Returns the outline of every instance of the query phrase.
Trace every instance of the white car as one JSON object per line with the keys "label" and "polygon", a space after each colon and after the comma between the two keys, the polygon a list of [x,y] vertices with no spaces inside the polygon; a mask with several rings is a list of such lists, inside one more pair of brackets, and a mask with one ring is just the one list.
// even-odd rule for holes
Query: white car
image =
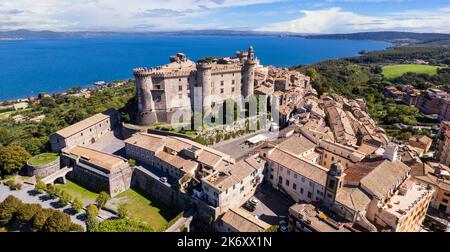
{"label": "white car", "polygon": [[166,183],[168,182],[168,179],[165,177],[161,177],[160,180],[161,182]]}

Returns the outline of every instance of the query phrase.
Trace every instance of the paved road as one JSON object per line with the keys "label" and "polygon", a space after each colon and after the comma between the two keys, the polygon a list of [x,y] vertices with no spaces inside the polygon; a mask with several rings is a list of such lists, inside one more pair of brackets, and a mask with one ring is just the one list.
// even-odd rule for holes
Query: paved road
{"label": "paved road", "polygon": [[245,143],[248,139],[257,135],[260,134],[266,137],[270,140],[271,139],[276,139],[278,136],[278,132],[270,132],[264,129],[256,132],[247,134],[239,137],[224,141],[222,141],[212,146],[210,146],[217,150],[223,152],[229,155],[235,159],[238,159],[246,155],[260,146],[262,143],[254,146],[250,146]]}
{"label": "paved road", "polygon": [[[28,185],[24,185],[21,190],[15,191],[11,191],[8,187],[4,185],[0,185],[0,202],[10,195],[12,195],[23,201],[25,203],[35,203],[39,204],[44,208],[51,208],[59,210],[68,213],[70,213],[70,206],[62,207],[64,208],[59,208],[57,203],[58,199],[49,199],[45,195],[41,194],[37,195],[33,195],[32,191],[35,186]],[[78,224],[85,228],[85,223],[83,219],[84,217],[84,211],[80,212],[82,213],[72,215],[70,214],[69,215],[74,223]]]}

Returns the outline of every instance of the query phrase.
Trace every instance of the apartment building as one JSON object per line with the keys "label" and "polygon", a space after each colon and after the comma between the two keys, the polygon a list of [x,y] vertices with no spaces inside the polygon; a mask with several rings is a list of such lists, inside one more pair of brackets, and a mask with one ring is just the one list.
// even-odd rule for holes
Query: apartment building
{"label": "apartment building", "polygon": [[252,197],[260,184],[263,180],[263,173],[266,162],[258,156],[258,153],[234,164],[227,163],[223,163],[211,174],[202,178],[201,179],[201,190],[193,193],[210,204],[215,209],[216,217],[224,213],[230,209],[239,207]]}

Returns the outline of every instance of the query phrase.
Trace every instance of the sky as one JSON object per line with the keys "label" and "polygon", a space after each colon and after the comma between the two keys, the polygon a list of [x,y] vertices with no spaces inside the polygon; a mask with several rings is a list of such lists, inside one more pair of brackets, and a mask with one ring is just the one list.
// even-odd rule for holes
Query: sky
{"label": "sky", "polygon": [[290,32],[312,34],[345,33],[372,31],[398,31],[450,33],[450,0],[444,0],[0,0],[0,30],[27,29],[36,30],[71,31],[128,31],[139,32],[214,29]]}

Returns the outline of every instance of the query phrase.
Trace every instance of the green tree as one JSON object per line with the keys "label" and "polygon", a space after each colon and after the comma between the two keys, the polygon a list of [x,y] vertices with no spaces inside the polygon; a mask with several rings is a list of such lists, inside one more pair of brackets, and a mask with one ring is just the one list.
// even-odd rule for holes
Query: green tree
{"label": "green tree", "polygon": [[270,228],[265,231],[267,232],[278,232],[278,227],[279,229],[278,225],[273,225],[271,226],[270,227]]}
{"label": "green tree", "polygon": [[33,217],[32,224],[33,231],[41,231],[48,218],[52,215],[55,210],[51,209],[42,209],[36,213]]}
{"label": "green tree", "polygon": [[55,185],[51,184],[47,186],[47,190],[46,190],[48,195],[53,198],[56,196],[57,188]]}
{"label": "green tree", "polygon": [[135,167],[136,165],[136,160],[132,159],[129,159],[128,162],[130,166],[131,167]]}
{"label": "green tree", "polygon": [[17,210],[16,214],[15,212],[15,217],[18,222],[22,224],[24,224],[31,221],[36,213],[38,213],[43,208],[38,204],[22,204]]}
{"label": "green tree", "polygon": [[23,203],[17,198],[11,195],[10,195],[2,202],[0,204],[0,226],[2,226],[8,224],[12,219],[17,210],[21,207]]}
{"label": "green tree", "polygon": [[4,172],[8,174],[12,174],[17,172],[21,170],[26,164],[27,160],[31,158],[31,156],[23,147],[19,146],[11,145],[12,146],[0,147],[0,169]]}
{"label": "green tree", "polygon": [[46,184],[39,178],[38,178],[35,185],[35,191],[40,192],[38,193],[43,193],[47,188]]}
{"label": "green tree", "polygon": [[76,212],[79,213],[83,207],[83,201],[78,198],[75,198],[73,201],[72,205],[72,209]]}
{"label": "green tree", "polygon": [[97,205],[99,209],[103,208],[109,200],[110,199],[110,195],[107,193],[103,191],[102,190],[96,200]]}
{"label": "green tree", "polygon": [[311,67],[309,67],[308,69],[307,67],[306,74],[306,75],[310,77],[312,80],[316,80],[318,77],[318,73],[316,69]]}
{"label": "green tree", "polygon": [[71,228],[72,223],[69,216],[66,214],[62,212],[58,211],[54,211],[48,218],[45,223],[42,230],[45,232],[66,232],[70,231],[70,226]]}
{"label": "green tree", "polygon": [[118,208],[118,217],[121,219],[125,219],[129,218],[130,214],[130,213],[126,204],[120,204]]}
{"label": "green tree", "polygon": [[91,232],[92,231],[96,230],[97,227],[99,223],[97,218],[99,211],[99,209],[93,204],[92,204],[88,206],[86,210],[86,222],[87,230]]}
{"label": "green tree", "polygon": [[67,206],[70,202],[72,200],[72,196],[68,193],[64,191],[62,191],[60,197],[59,195],[59,199],[58,203],[63,206]]}

